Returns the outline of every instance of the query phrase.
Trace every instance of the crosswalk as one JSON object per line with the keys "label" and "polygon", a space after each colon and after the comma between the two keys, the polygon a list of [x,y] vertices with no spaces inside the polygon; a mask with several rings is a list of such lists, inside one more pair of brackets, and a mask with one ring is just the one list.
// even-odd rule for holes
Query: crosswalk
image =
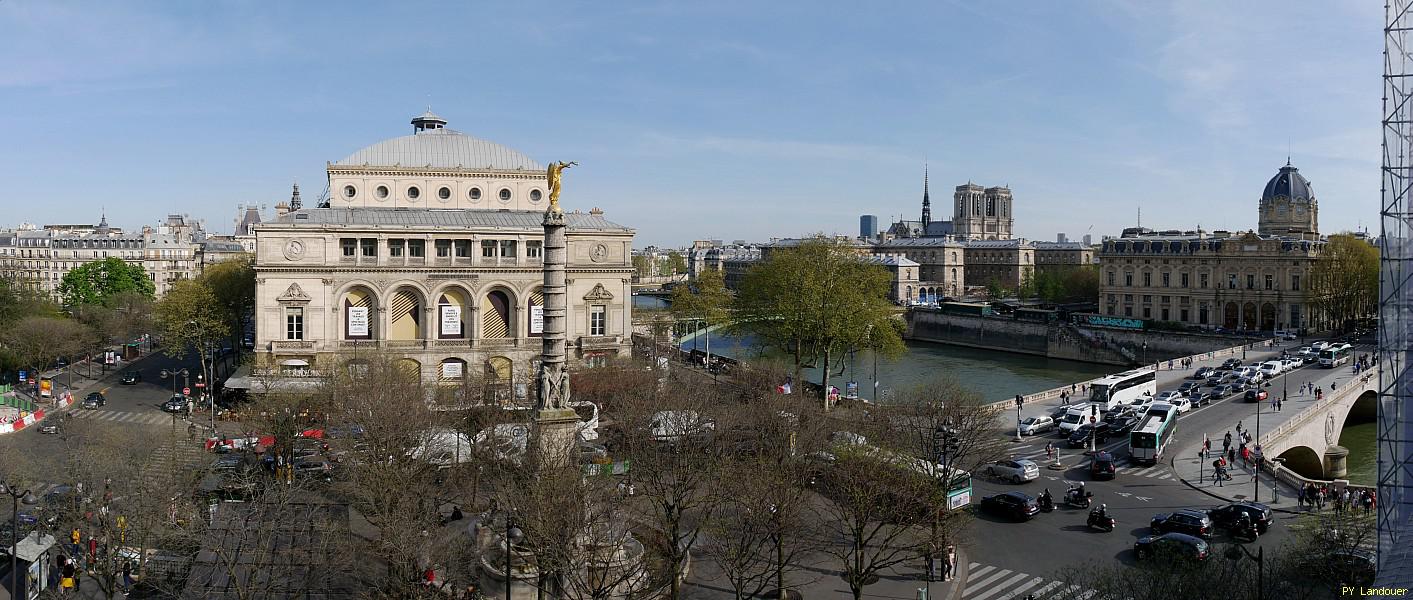
{"label": "crosswalk", "polygon": [[[1161,464],[1150,466],[1133,464],[1125,457],[1118,463],[1116,471],[1119,476],[1140,477],[1158,480],[1176,480],[1175,475],[1166,466]],[[1022,458],[1031,460],[1043,466],[1049,462],[1043,443],[1014,446],[1007,448],[1009,457],[1016,459]],[[1088,458],[1082,455],[1081,450],[1061,447],[1060,451],[1061,461],[1069,467],[1086,465]]]}
{"label": "crosswalk", "polygon": [[76,410],[71,413],[77,418],[91,420],[130,424],[159,425],[170,425],[172,421],[172,415],[150,412],[139,412],[99,410]]}
{"label": "crosswalk", "polygon": [[1095,594],[1094,590],[1082,590],[1080,586],[1051,580],[1029,574],[973,562],[969,564],[967,579],[963,587],[962,600],[1012,600],[1033,596],[1037,600],[1083,600]]}

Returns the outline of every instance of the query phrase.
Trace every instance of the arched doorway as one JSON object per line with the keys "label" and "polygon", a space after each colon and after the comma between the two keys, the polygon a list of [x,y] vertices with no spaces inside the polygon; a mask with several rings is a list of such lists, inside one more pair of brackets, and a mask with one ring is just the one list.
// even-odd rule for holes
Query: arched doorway
{"label": "arched doorway", "polygon": [[404,288],[395,293],[389,306],[389,325],[388,340],[414,340],[421,339],[421,303],[418,295],[412,290]]}
{"label": "arched doorway", "polygon": [[1238,328],[1239,324],[1239,310],[1237,304],[1233,302],[1229,302],[1225,304],[1223,311],[1223,327],[1230,330],[1234,330]]}
{"label": "arched doorway", "polygon": [[494,290],[486,294],[483,300],[481,309],[482,315],[482,329],[480,337],[485,338],[505,338],[510,337],[511,329],[511,322],[510,311],[511,303],[507,294],[501,290]]}
{"label": "arched doorway", "polygon": [[501,356],[492,357],[486,361],[484,379],[488,398],[494,398],[497,403],[504,404],[508,403],[512,398],[513,362],[508,358]]}
{"label": "arched doorway", "polygon": [[453,357],[442,360],[439,366],[438,379],[445,382],[462,381],[468,374],[466,368],[466,361],[462,359]]}
{"label": "arched doorway", "polygon": [[342,303],[343,311],[343,339],[350,340],[367,340],[374,339],[377,333],[376,316],[376,298],[370,289],[361,287],[355,287],[346,292]]}
{"label": "arched doorway", "polygon": [[913,298],[913,287],[910,285],[906,287],[906,295],[905,300],[910,303],[912,302]]}
{"label": "arched doorway", "polygon": [[1259,324],[1256,304],[1252,302],[1248,302],[1243,305],[1242,312],[1242,321],[1239,327],[1244,330],[1249,330],[1255,328]]}
{"label": "arched doorway", "polygon": [[438,297],[437,339],[462,339],[467,337],[466,318],[469,306],[469,300],[466,294],[460,290],[454,289],[448,289]]}
{"label": "arched doorway", "polygon": [[1261,324],[1260,329],[1263,331],[1273,331],[1276,327],[1276,309],[1274,305],[1270,303],[1264,303],[1261,307]]}

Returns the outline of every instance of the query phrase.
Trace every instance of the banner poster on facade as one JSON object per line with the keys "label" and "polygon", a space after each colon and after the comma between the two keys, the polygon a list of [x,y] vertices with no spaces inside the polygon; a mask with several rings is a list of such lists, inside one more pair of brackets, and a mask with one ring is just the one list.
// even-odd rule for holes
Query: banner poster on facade
{"label": "banner poster on facade", "polygon": [[463,374],[463,363],[458,361],[442,362],[442,378],[460,378]]}
{"label": "banner poster on facade", "polygon": [[530,334],[542,334],[543,332],[544,317],[543,306],[530,306]]}
{"label": "banner poster on facade", "polygon": [[369,335],[369,309],[366,307],[350,307],[348,310],[348,335],[352,337],[365,337]]}
{"label": "banner poster on facade", "polygon": [[445,305],[441,307],[441,335],[461,335],[461,307],[456,305]]}

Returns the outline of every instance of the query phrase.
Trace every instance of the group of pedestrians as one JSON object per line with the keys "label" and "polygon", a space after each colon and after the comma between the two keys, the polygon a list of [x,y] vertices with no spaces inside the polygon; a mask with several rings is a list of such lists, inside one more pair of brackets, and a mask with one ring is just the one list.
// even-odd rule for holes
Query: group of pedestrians
{"label": "group of pedestrians", "polygon": [[1357,375],[1373,366],[1376,362],[1377,355],[1364,354],[1359,356],[1354,362],[1353,367],[1354,374]]}
{"label": "group of pedestrians", "polygon": [[1346,486],[1342,491],[1325,484],[1316,485],[1312,483],[1307,483],[1298,490],[1298,505],[1313,510],[1323,510],[1328,503],[1340,514],[1354,514],[1356,510],[1361,510],[1364,515],[1372,513],[1377,503],[1376,494],[1368,489],[1356,491]]}

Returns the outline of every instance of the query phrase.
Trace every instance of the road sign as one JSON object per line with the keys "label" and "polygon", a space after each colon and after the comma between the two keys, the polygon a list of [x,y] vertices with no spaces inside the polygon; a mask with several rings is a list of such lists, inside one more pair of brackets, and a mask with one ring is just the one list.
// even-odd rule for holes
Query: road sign
{"label": "road sign", "polygon": [[191,393],[191,388],[187,387],[182,388],[183,395],[190,395]]}

